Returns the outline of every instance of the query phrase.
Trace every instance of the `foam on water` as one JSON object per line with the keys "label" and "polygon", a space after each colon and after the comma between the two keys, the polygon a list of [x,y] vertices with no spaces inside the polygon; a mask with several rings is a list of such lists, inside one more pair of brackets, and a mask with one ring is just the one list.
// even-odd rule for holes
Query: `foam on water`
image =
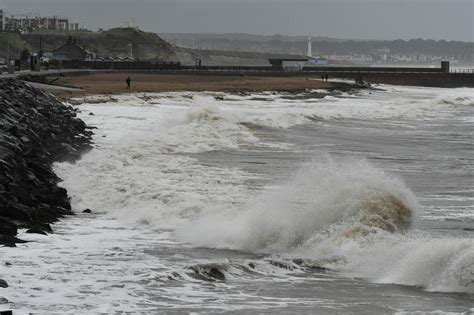
{"label": "foam on water", "polygon": [[[173,308],[177,302],[190,307],[199,305],[212,310],[215,293],[222,292],[222,301],[241,301],[238,306],[231,303],[222,308],[227,310],[289,305],[299,299],[283,297],[263,302],[248,292],[230,292],[234,281],[259,277],[258,281],[273,283],[278,276],[281,281],[304,281],[305,268],[324,268],[352,277],[363,277],[373,282],[401,284],[422,287],[431,291],[474,292],[474,243],[472,237],[436,236],[419,232],[417,227],[421,218],[432,214],[423,213],[415,195],[402,179],[360,158],[337,157],[324,154],[315,155],[287,180],[264,187],[250,185],[264,175],[238,168],[219,165],[201,165],[195,154],[204,153],[211,156],[214,151],[239,152],[264,149],[288,150],[292,145],[275,141],[267,144],[250,125],[257,125],[284,130],[300,124],[317,124],[340,119],[359,119],[371,125],[381,120],[410,126],[410,121],[432,120],[435,126],[439,120],[450,118],[454,121],[467,118],[460,114],[472,107],[473,90],[452,90],[385,87],[386,92],[364,91],[355,97],[351,95],[328,96],[301,100],[271,93],[254,94],[242,96],[211,93],[174,93],[116,96],[81,106],[81,118],[96,126],[96,148],[74,164],[60,163],[54,167],[72,197],[73,208],[77,213],[89,207],[98,217],[66,220],[56,225],[57,234],[46,237],[26,236],[36,241],[2,255],[13,266],[1,275],[17,289],[2,295],[26,312],[51,306],[54,311],[128,312],[149,311],[157,305]],[[203,248],[240,249],[231,253],[252,258],[226,259],[196,259],[186,256]],[[168,245],[172,250],[161,255],[150,255],[145,251],[157,247],[166,251]],[[314,299],[302,299],[300,303],[320,303]],[[455,208],[448,216],[460,216]],[[39,281],[38,290],[30,284]],[[247,298],[254,305],[244,305]]]}
{"label": "foam on water", "polygon": [[372,229],[395,231],[403,229],[417,219],[417,202],[413,195],[400,180],[392,177],[362,161],[335,161],[329,158],[320,157],[321,161],[311,163],[300,170],[290,182],[251,201],[243,207],[242,211],[229,216],[225,213],[203,217],[179,229],[178,233],[186,240],[209,246],[225,246],[254,251],[286,251],[302,245],[317,232],[325,232],[342,222],[346,228],[340,236],[357,231],[364,234]]}
{"label": "foam on water", "polygon": [[432,291],[463,292],[474,292],[474,244],[471,239],[427,237],[410,230],[408,226],[417,225],[419,207],[413,193],[399,180],[373,167],[367,162],[326,160],[306,167],[289,183],[250,202],[241,212],[208,214],[178,228],[177,233],[179,239],[200,246],[230,248],[307,258],[312,259],[315,266],[340,271],[352,276],[364,277],[377,282],[420,286]]}
{"label": "foam on water", "polygon": [[[216,150],[237,149],[241,146],[254,143],[258,140],[247,128],[234,119],[232,115],[212,106],[201,105],[202,100],[192,106],[148,106],[139,108],[114,104],[81,106],[83,112],[92,125],[100,125],[96,138],[97,148],[87,154],[72,167],[67,163],[58,163],[55,168],[64,180],[63,185],[72,195],[73,208],[79,210],[89,208],[123,220],[129,223],[154,223],[155,227],[167,228],[176,225],[178,221],[191,217],[199,216],[201,212],[206,210],[204,205],[212,201],[215,207],[219,207],[230,202],[238,203],[239,199],[248,189],[243,183],[255,176],[236,169],[223,169],[216,167],[198,165],[196,160],[183,154]],[[86,114],[90,111],[94,111],[93,117]]]}
{"label": "foam on water", "polygon": [[[439,101],[434,102],[423,89],[407,88],[411,94],[407,97],[407,89],[394,87],[387,92],[358,98],[315,99],[311,105],[278,100],[278,96],[272,95],[256,100],[254,95],[243,97],[233,96],[231,102],[207,94],[188,97],[155,95],[154,100],[159,99],[160,106],[145,106],[140,128],[118,144],[103,144],[108,149],[97,150],[84,157],[72,170],[73,174],[65,175],[65,187],[75,192],[74,208],[96,208],[122,220],[150,224],[156,227],[175,228],[178,239],[199,246],[240,249],[250,251],[293,255],[323,262],[322,266],[383,282],[417,285],[432,290],[472,291],[472,268],[463,257],[470,257],[469,239],[425,239],[410,231],[409,227],[415,225],[419,217],[419,206],[414,195],[401,180],[382,171],[364,161],[356,160],[336,160],[326,157],[319,157],[304,167],[287,183],[259,195],[245,187],[244,182],[254,176],[240,170],[197,165],[193,159],[176,153],[201,152],[219,149],[238,149],[241,145],[258,144],[258,139],[241,123],[248,122],[281,128],[304,122],[309,112],[325,118],[342,117],[373,119],[404,116],[412,120],[422,115],[441,117],[452,114],[452,108],[441,107],[464,106],[472,93],[459,99],[459,93],[437,91]],[[441,262],[433,267],[433,272],[413,278],[410,274],[428,263],[415,253],[425,250],[424,243],[439,244],[431,259]],[[102,110],[107,117],[110,105],[85,107],[97,113],[91,120],[97,120]],[[402,263],[398,269],[389,262],[412,256],[410,268]],[[119,121],[128,115],[118,115],[122,110],[128,112],[130,107],[121,105],[113,110]],[[67,174],[72,169],[67,165],[59,165],[59,173]],[[445,251],[442,244],[453,250]],[[374,99],[368,104],[366,97]]]}
{"label": "foam on water", "polygon": [[[452,118],[456,112],[464,107],[470,107],[474,102],[474,89],[428,89],[413,87],[380,86],[384,91],[363,90],[353,94],[340,92],[330,96],[326,91],[316,91],[308,92],[320,95],[303,100],[296,98],[292,99],[287,96],[274,93],[264,93],[244,95],[228,95],[221,93],[190,93],[178,92],[162,93],[130,94],[120,96],[110,96],[90,97],[86,99],[87,104],[96,101],[105,106],[115,105],[144,108],[152,106],[159,106],[165,111],[172,108],[175,112],[183,109],[196,107],[205,110],[216,111],[221,119],[231,123],[252,123],[274,128],[289,128],[293,126],[310,122],[312,117],[327,119],[349,118],[366,120],[395,119],[399,118],[428,120],[446,117]],[[458,119],[466,119],[465,116]]]}

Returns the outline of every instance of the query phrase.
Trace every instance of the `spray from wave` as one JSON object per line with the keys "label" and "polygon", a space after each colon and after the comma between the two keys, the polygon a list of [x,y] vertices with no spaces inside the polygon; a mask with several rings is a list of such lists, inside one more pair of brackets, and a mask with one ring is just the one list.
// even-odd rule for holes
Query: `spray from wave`
{"label": "spray from wave", "polygon": [[324,161],[311,163],[305,167],[287,184],[263,195],[239,212],[222,210],[195,220],[175,231],[181,240],[200,246],[237,249],[276,254],[283,257],[308,259],[313,267],[335,270],[350,276],[363,277],[376,282],[421,286],[428,290],[474,292],[474,246],[471,240],[451,238],[438,239],[421,235],[415,229],[419,215],[419,206],[414,195],[401,180],[382,171],[363,161],[323,159]]}
{"label": "spray from wave", "polygon": [[349,237],[359,233],[363,235],[380,230],[392,232],[405,230],[416,219],[418,207],[414,196],[400,180],[390,176],[362,161],[336,161],[327,159],[323,162],[310,164],[302,169],[289,183],[254,200],[245,210],[238,213],[219,212],[202,218],[179,230],[178,234],[185,239],[200,245],[237,248],[254,251],[279,252],[291,250],[302,245],[317,233],[326,232],[337,227],[344,227],[340,237]]}

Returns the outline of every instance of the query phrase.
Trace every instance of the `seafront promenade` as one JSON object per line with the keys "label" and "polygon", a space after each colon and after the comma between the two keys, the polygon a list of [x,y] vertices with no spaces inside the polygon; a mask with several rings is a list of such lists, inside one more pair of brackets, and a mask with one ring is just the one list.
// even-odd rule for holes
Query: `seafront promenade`
{"label": "seafront promenade", "polygon": [[[122,76],[140,76],[145,79],[148,75],[159,75],[163,81],[188,81],[188,79],[175,79],[180,76],[191,77],[200,77],[199,82],[204,76],[216,78],[213,83],[221,80],[223,84],[233,77],[260,77],[261,82],[266,78],[271,81],[270,78],[281,78],[281,84],[286,77],[290,81],[296,81],[289,78],[302,78],[313,80],[320,80],[321,76],[328,75],[330,81],[334,79],[348,79],[358,83],[402,85],[411,86],[443,87],[447,88],[468,87],[474,87],[474,69],[459,70],[446,68],[418,67],[367,67],[349,66],[341,67],[333,66],[304,68],[299,71],[287,71],[283,69],[275,69],[271,67],[248,67],[242,66],[238,67],[200,66],[180,66],[173,68],[152,68],[148,69],[142,67],[134,68],[133,64],[118,63],[110,69],[98,69],[89,63],[90,68],[86,68],[86,63],[77,68],[46,70],[34,72],[28,70],[16,72],[12,74],[0,74],[0,78],[17,78],[21,80],[48,83],[43,78],[49,77],[51,78],[78,77],[74,83],[80,85],[87,85],[88,76],[105,75],[112,80],[120,81]],[[295,90],[294,82],[287,89]],[[55,84],[61,84],[61,80],[53,80]],[[302,84],[300,89],[308,88],[306,84]],[[53,89],[61,90],[53,84]],[[37,86],[41,88],[48,88],[48,86]],[[278,86],[279,91],[285,87]],[[202,85],[203,90],[207,88]],[[271,83],[268,87],[272,87]]]}

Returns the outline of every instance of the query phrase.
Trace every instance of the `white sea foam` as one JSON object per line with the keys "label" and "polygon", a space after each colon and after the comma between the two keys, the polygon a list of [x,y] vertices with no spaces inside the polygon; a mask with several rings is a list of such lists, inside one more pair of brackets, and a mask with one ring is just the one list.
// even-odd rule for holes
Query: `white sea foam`
{"label": "white sea foam", "polygon": [[[456,111],[456,107],[471,106],[474,101],[474,92],[470,89],[427,89],[412,87],[404,87],[382,86],[387,91],[376,91],[368,90],[359,92],[356,97],[342,93],[336,97],[329,95],[322,98],[310,98],[303,101],[298,99],[287,99],[284,95],[276,93],[262,93],[243,96],[218,93],[188,93],[182,92],[162,93],[130,94],[115,96],[106,96],[87,98],[87,102],[99,101],[101,106],[125,106],[131,108],[139,107],[141,109],[151,106],[160,106],[159,112],[166,112],[170,114],[169,108],[174,110],[175,114],[186,108],[194,108],[211,111],[225,121],[232,123],[253,123],[275,128],[288,128],[293,126],[310,122],[307,118],[315,116],[325,119],[351,118],[368,120],[402,118],[427,120],[453,116]],[[180,117],[175,117],[178,122]]]}
{"label": "white sea foam", "polygon": [[[88,208],[134,223],[149,223],[154,222],[161,227],[169,227],[170,222],[199,215],[206,203],[212,201],[217,207],[232,200],[238,201],[247,189],[242,183],[254,176],[236,169],[225,169],[209,166],[204,167],[196,163],[195,159],[181,154],[223,149],[236,149],[241,145],[253,143],[257,138],[245,127],[233,121],[231,116],[214,108],[200,105],[176,109],[175,107],[159,108],[155,106],[140,108],[116,105],[88,105],[81,108],[91,124],[101,126],[96,136],[97,148],[87,154],[72,167],[67,163],[58,163],[55,168],[64,180],[63,184],[73,196],[72,202],[75,209],[80,210]],[[90,111],[94,111],[94,116],[86,115]]]}
{"label": "white sea foam", "polygon": [[[361,159],[318,155],[287,181],[256,189],[251,183],[264,175],[221,165],[201,165],[193,154],[217,150],[237,152],[250,148],[269,147],[247,123],[273,128],[290,128],[296,125],[335,119],[361,119],[370,124],[384,118],[395,125],[406,124],[416,129],[411,120],[459,118],[460,113],[470,109],[471,90],[456,91],[397,87],[385,87],[388,92],[364,91],[356,98],[350,96],[317,98],[303,101],[284,99],[281,95],[269,93],[241,96],[206,93],[174,93],[116,96],[117,100],[103,99],[100,104],[81,105],[82,119],[100,128],[95,131],[96,148],[74,164],[58,163],[55,168],[72,198],[73,209],[77,212],[90,207],[97,216],[90,219],[86,216],[61,222],[54,229],[59,233],[46,237],[21,234],[35,242],[2,253],[2,259],[12,263],[1,275],[11,284],[1,295],[14,302],[15,309],[27,312],[35,310],[109,312],[151,312],[154,306],[167,308],[200,306],[206,309],[234,310],[300,303],[318,303],[311,299],[282,297],[263,301],[251,291],[228,293],[237,282],[261,276],[258,281],[273,283],[277,280],[303,281],[304,266],[327,268],[352,277],[363,277],[374,282],[419,286],[428,290],[473,292],[474,271],[473,238],[428,235],[415,231],[421,212],[415,195],[403,180]],[[255,257],[250,261],[190,257],[202,249],[194,246],[238,249],[258,253],[271,253],[272,257],[243,253]],[[230,281],[210,286],[201,284],[220,277],[219,271]],[[149,255],[145,250],[155,248],[166,250],[163,254]],[[214,301],[217,292],[222,292],[218,307]],[[304,259],[301,269],[292,259]],[[166,252],[167,245],[174,246],[172,252]],[[460,214],[453,210],[452,216]]]}
{"label": "white sea foam", "polygon": [[390,176],[364,162],[350,161],[335,162],[330,160],[307,166],[289,183],[250,202],[245,210],[238,213],[225,213],[209,214],[177,229],[178,239],[202,246],[232,248],[314,259],[316,266],[340,271],[352,276],[361,276],[376,282],[420,286],[433,291],[447,291],[474,292],[474,244],[472,239],[427,237],[409,230],[388,228],[377,219],[368,224],[366,219],[367,207],[374,209],[367,201],[382,196],[391,195],[394,199],[382,199],[377,213],[387,221],[394,223],[397,206],[393,201],[398,200],[411,210],[412,224],[416,225],[419,207],[413,193],[398,179]]}
{"label": "white sea foam", "polygon": [[[394,87],[385,93],[363,96],[357,99],[318,99],[304,104],[291,101],[280,101],[278,95],[265,95],[265,99],[251,100],[257,96],[232,96],[232,101],[219,99],[207,94],[182,97],[183,95],[153,96],[160,101],[160,106],[145,106],[132,115],[133,107],[119,106],[113,110],[117,114],[109,129],[106,121],[102,118],[103,129],[111,131],[118,121],[137,125],[137,120],[127,120],[128,115],[141,118],[140,128],[107,149],[93,152],[77,163],[73,173],[65,176],[65,186],[78,193],[73,200],[76,208],[97,208],[123,220],[174,228],[179,239],[200,246],[234,248],[260,252],[300,255],[324,262],[324,266],[383,282],[389,282],[423,286],[430,290],[472,291],[472,284],[463,287],[460,281],[472,281],[472,275],[459,271],[472,268],[459,258],[471,249],[460,246],[470,240],[433,240],[433,244],[445,244],[460,250],[435,252],[433,259],[446,261],[445,257],[461,260],[452,266],[446,262],[433,267],[434,272],[408,282],[409,277],[382,258],[398,260],[424,249],[422,245],[431,241],[408,233],[389,233],[376,224],[367,226],[363,209],[372,200],[392,195],[412,211],[412,223],[417,224],[419,208],[415,197],[400,179],[395,178],[362,161],[334,161],[327,158],[306,166],[289,183],[243,202],[249,194],[242,183],[252,176],[242,171],[198,166],[190,158],[173,154],[183,152],[200,152],[222,148],[237,149],[241,144],[257,143],[258,139],[240,123],[248,122],[281,128],[303,123],[309,113],[328,118],[341,117],[366,119],[404,117],[411,119],[419,117],[441,117],[451,113],[453,105],[443,101],[436,101],[423,89]],[[100,120],[101,112],[110,120],[110,104],[84,108],[96,112],[91,121]],[[440,100],[449,99],[449,93],[438,92]],[[427,262],[412,263],[414,270]],[[434,277],[435,272],[444,274],[445,278]],[[389,267],[378,271],[376,265]],[[69,172],[66,165],[61,172]]]}
{"label": "white sea foam", "polygon": [[[362,161],[337,161],[321,158],[325,161],[314,162],[305,167],[288,183],[249,202],[242,211],[231,216],[221,213],[207,217],[202,217],[179,229],[178,233],[184,240],[191,241],[199,245],[230,247],[254,251],[282,251],[291,250],[305,243],[316,233],[325,232],[334,224],[347,223],[347,229],[359,224],[367,215],[364,210],[366,203],[390,195],[404,203],[412,212],[412,220],[416,221],[418,206],[413,195],[400,180],[392,177]],[[380,207],[393,207],[389,204]]]}

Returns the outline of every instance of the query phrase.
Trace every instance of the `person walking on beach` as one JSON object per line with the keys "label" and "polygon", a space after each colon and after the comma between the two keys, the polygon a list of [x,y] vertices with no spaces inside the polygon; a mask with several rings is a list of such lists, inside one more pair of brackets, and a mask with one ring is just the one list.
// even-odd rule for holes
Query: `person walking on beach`
{"label": "person walking on beach", "polygon": [[326,72],[325,77],[326,83],[328,80],[328,74]]}
{"label": "person walking on beach", "polygon": [[126,82],[127,86],[126,89],[129,90],[131,89],[131,78],[129,77],[127,77]]}

